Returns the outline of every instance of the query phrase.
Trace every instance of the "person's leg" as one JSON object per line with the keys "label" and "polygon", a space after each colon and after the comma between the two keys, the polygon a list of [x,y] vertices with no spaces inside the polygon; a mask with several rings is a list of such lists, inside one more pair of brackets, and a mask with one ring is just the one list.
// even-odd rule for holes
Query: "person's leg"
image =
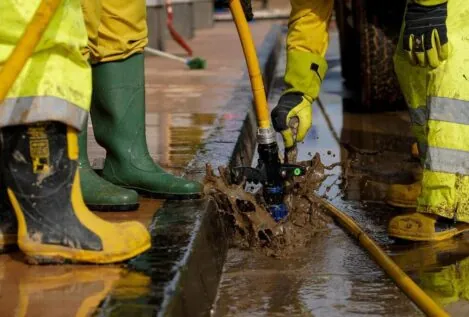
{"label": "person's leg", "polygon": [[421,147],[424,152],[422,188],[417,200],[417,207],[416,212],[393,218],[390,223],[389,228],[390,235],[404,239],[417,240],[439,240],[449,238],[469,228],[469,170],[469,141],[466,136],[469,132],[469,82],[466,75],[469,71],[469,65],[466,60],[469,43],[465,40],[465,36],[469,31],[469,21],[459,14],[469,7],[469,2],[462,0],[453,0],[448,2],[448,17],[446,22],[451,49],[448,60],[435,69],[428,70],[426,77],[428,81],[426,92],[427,97],[426,126],[425,140]]}
{"label": "person's leg", "polygon": [[136,190],[151,197],[173,199],[195,198],[200,196],[202,188],[200,184],[176,177],[166,172],[152,160],[148,150],[145,133],[145,85],[143,49],[147,43],[146,6],[144,0],[133,1],[119,0],[103,0],[101,24],[99,30],[98,50],[100,54],[99,61],[93,65],[93,96],[91,114],[95,136],[98,143],[106,149],[106,158],[102,175],[107,180],[119,186]]}
{"label": "person's leg", "polygon": [[272,118],[274,129],[282,134],[286,148],[292,147],[295,142],[289,124],[290,119],[296,116],[299,120],[299,126],[295,141],[302,142],[312,124],[312,104],[319,94],[321,84],[327,71],[327,63],[324,58],[329,43],[328,29],[333,7],[333,0],[291,0],[292,9],[288,26],[287,45],[287,61],[284,79],[286,87],[277,105],[272,112]]}
{"label": "person's leg", "polygon": [[[123,261],[143,252],[151,246],[149,233],[142,224],[134,222],[114,224],[102,220],[87,209],[83,202],[79,183],[77,133],[87,118],[91,95],[91,68],[81,54],[81,49],[86,46],[87,38],[79,0],[71,0],[59,7],[41,41],[0,107],[0,123],[2,147],[0,173],[18,224],[17,242],[19,247],[33,263],[42,262],[53,263],[67,261],[77,262],[108,263]],[[34,0],[19,4],[15,1],[0,1],[0,67],[5,63],[41,1]],[[1,210],[2,220],[6,210]]]}
{"label": "person's leg", "polygon": [[[95,210],[126,211],[139,209],[138,195],[135,191],[119,187],[107,181],[98,175],[92,168],[89,162],[87,151],[87,132],[88,122],[85,122],[84,126],[78,137],[79,147],[80,148],[79,165],[82,193],[86,204],[90,209]],[[83,53],[86,59],[90,61],[99,60],[100,56],[99,47],[99,37],[98,30],[101,23],[101,12],[102,14],[101,0],[81,0],[88,37],[88,45]]]}
{"label": "person's leg", "polygon": [[[427,106],[427,77],[428,69],[411,65],[406,57],[405,53],[402,49],[397,49],[394,58],[394,67],[400,86],[409,108],[409,113],[412,127],[412,131],[417,140],[417,148],[412,151],[413,155],[419,155],[421,163],[425,156],[427,146],[426,127],[428,113]],[[387,193],[386,202],[390,205],[397,207],[408,208],[415,208],[417,204],[417,199],[421,191],[421,175],[418,175],[416,182],[407,185],[403,184],[395,184],[391,185]],[[402,29],[398,47],[402,47]]]}

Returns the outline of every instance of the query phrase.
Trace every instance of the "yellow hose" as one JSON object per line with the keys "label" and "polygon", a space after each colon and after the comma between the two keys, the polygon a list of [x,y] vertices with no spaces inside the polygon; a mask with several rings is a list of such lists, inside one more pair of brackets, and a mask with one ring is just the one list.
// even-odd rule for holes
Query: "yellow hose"
{"label": "yellow hose", "polygon": [[[373,257],[375,260],[387,273],[409,298],[425,313],[429,316],[442,317],[450,316],[424,292],[406,273],[402,271],[384,251],[356,224],[352,218],[348,216],[324,199],[317,196],[315,197],[323,204],[333,217],[339,221],[359,242]],[[266,128],[270,127],[269,107],[267,101],[254,43],[241,4],[239,0],[230,0],[230,8],[241,42],[251,80],[251,84],[253,93],[258,123],[259,128]]]}
{"label": "yellow hose", "polygon": [[22,70],[26,63],[33,53],[43,34],[53,17],[62,0],[43,0],[40,4],[28,26],[26,28],[21,38],[0,71],[0,104],[2,103],[11,87]]}
{"label": "yellow hose", "polygon": [[230,0],[230,8],[236,28],[237,28],[247,65],[250,77],[257,119],[259,128],[265,129],[270,127],[271,123],[269,113],[270,113],[263,82],[262,74],[260,70],[257,54],[249,27],[241,4],[239,0]]}
{"label": "yellow hose", "polygon": [[329,212],[332,217],[340,222],[359,242],[372,256],[375,260],[394,281],[407,296],[428,316],[442,317],[451,316],[437,304],[403,271],[395,263],[377,244],[374,240],[365,233],[353,219],[341,211],[326,200],[316,195],[316,198]]}

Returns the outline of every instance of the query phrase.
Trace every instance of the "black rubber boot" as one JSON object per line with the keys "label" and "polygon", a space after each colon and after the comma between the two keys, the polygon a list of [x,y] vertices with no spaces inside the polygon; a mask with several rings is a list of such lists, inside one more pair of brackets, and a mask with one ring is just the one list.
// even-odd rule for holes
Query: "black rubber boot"
{"label": "black rubber boot", "polygon": [[77,131],[63,124],[54,122],[47,122],[38,124],[9,127],[2,129],[3,142],[2,161],[2,170],[9,199],[14,210],[18,224],[18,245],[31,263],[60,263],[65,261],[95,263],[112,263],[127,260],[147,250],[151,245],[149,233],[140,222],[111,223],[103,220],[88,210],[82,198],[78,168],[78,152]]}

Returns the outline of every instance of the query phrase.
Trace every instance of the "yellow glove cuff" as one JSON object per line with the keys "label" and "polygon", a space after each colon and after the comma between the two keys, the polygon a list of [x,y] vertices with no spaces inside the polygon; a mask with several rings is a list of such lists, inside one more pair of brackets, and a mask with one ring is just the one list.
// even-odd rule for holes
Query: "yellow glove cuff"
{"label": "yellow glove cuff", "polygon": [[433,6],[443,4],[448,2],[448,0],[410,0],[411,2],[424,6]]}
{"label": "yellow glove cuff", "polygon": [[322,56],[308,52],[293,50],[289,50],[287,53],[287,65],[285,75],[285,81],[287,88],[283,93],[296,92],[302,92],[309,101],[316,99],[319,93],[321,84],[324,78],[328,68],[327,62]]}

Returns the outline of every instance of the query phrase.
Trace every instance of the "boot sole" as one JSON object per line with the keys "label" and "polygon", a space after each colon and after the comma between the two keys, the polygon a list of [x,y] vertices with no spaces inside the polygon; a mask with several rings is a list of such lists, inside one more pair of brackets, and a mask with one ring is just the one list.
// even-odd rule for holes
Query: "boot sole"
{"label": "boot sole", "polygon": [[35,265],[40,264],[77,264],[81,263],[88,264],[108,264],[124,262],[137,256],[150,249],[151,245],[150,241],[140,247],[129,253],[116,255],[110,254],[106,256],[102,251],[91,251],[67,248],[62,246],[46,245],[29,241],[26,243],[28,251],[23,249],[20,243],[20,248],[25,255],[25,260],[27,263]]}
{"label": "boot sole", "polygon": [[139,194],[144,197],[155,199],[177,200],[191,200],[198,199],[202,197],[202,193],[186,194],[177,194],[157,193],[151,192],[144,190],[139,189],[130,187],[126,187],[126,188],[135,190]]}
{"label": "boot sole", "polygon": [[417,208],[417,206],[415,203],[411,203],[403,201],[398,201],[394,200],[392,201],[388,200],[384,201],[389,205],[394,207],[405,208]]}
{"label": "boot sole", "polygon": [[469,231],[469,224],[458,224],[455,228],[444,232],[436,233],[432,235],[428,235],[418,234],[417,235],[403,232],[393,231],[389,231],[388,234],[391,237],[409,241],[424,242],[440,241],[449,239],[455,236],[463,233]]}
{"label": "boot sole", "polygon": [[0,240],[0,254],[7,253],[18,250],[17,240],[17,236],[16,234],[14,235],[7,235],[6,239],[5,237],[1,239]]}
{"label": "boot sole", "polygon": [[106,205],[90,204],[86,204],[86,205],[90,210],[95,211],[136,211],[139,207],[139,203],[135,203],[137,204],[119,205]]}

